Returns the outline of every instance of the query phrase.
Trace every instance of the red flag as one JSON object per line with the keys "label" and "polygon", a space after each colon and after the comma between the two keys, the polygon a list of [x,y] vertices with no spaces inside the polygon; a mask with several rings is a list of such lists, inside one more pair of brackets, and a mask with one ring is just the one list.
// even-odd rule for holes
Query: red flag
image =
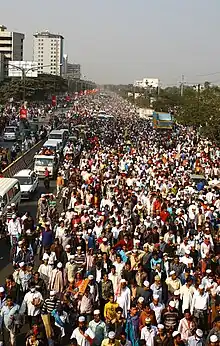
{"label": "red flag", "polygon": [[57,104],[57,98],[54,94],[52,97],[52,106],[54,106],[54,108]]}

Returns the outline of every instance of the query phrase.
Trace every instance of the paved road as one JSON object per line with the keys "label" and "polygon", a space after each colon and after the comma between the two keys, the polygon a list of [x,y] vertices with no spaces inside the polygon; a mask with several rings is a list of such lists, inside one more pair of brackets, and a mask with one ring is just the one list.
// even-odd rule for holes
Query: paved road
{"label": "paved road", "polygon": [[[8,241],[4,239],[0,240],[0,285],[4,284],[5,280],[5,278],[13,272],[13,268],[9,257],[10,247]],[[27,211],[29,211],[34,218],[36,216],[37,206],[37,202],[39,198],[42,193],[45,193],[45,190],[44,185],[42,180],[40,180],[39,188],[38,189],[35,194],[31,200],[26,200],[22,201],[19,208],[19,213],[23,214]],[[51,181],[51,191],[52,193],[55,189],[55,181]]]}

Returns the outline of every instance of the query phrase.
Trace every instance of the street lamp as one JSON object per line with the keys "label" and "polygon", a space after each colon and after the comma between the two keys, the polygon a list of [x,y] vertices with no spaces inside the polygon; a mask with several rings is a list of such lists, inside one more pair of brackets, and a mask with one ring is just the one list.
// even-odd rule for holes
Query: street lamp
{"label": "street lamp", "polygon": [[[23,104],[24,104],[26,96],[26,79],[28,72],[37,70],[39,69],[39,66],[32,67],[31,68],[27,68],[19,66],[18,66],[8,63],[8,65],[16,69],[21,71],[22,74],[22,78],[21,76],[23,83]],[[42,68],[46,67],[50,67],[52,65],[42,65],[44,66],[40,66]],[[61,66],[62,66],[62,62],[61,64],[58,65]]]}

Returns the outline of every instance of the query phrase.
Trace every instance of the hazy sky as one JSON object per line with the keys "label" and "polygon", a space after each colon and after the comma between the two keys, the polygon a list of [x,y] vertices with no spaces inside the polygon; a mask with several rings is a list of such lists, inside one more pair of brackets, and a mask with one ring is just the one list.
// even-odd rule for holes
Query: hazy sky
{"label": "hazy sky", "polygon": [[81,63],[83,73],[90,79],[100,83],[131,83],[136,79],[147,77],[159,78],[163,84],[176,84],[181,78],[181,74],[185,75],[186,80],[193,83],[201,80],[220,81],[220,74],[202,77],[196,75],[212,73],[220,70],[220,41],[219,37],[220,29],[219,15],[220,11],[220,0],[91,0],[13,0],[11,1],[2,1],[0,5],[0,12],[1,22],[11,30],[22,32],[26,33],[25,46],[25,59],[32,59],[32,36],[34,32],[47,29],[52,32],[62,34],[65,39],[65,45],[64,52],[68,54],[70,62]]}

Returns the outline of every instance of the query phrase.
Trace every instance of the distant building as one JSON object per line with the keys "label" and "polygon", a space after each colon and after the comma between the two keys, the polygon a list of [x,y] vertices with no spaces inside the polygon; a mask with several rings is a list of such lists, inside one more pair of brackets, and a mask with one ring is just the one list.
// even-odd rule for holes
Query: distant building
{"label": "distant building", "polygon": [[62,35],[57,34],[53,34],[48,31],[43,32],[34,34],[34,53],[33,60],[38,63],[38,74],[43,74],[41,73],[57,75],[62,76],[63,50],[63,45],[64,39]]}
{"label": "distant building", "polygon": [[134,86],[137,87],[143,88],[146,89],[150,87],[153,88],[157,88],[159,85],[159,79],[157,78],[143,78],[143,80],[138,80],[134,82]]}
{"label": "distant building", "polygon": [[63,57],[63,66],[62,72],[63,70],[63,75],[64,77],[68,77],[72,79],[80,79],[81,77],[81,65],[79,64],[69,63],[68,60],[68,55],[65,54]]}
{"label": "distant building", "polygon": [[3,79],[4,80],[5,74],[5,70],[4,61],[5,63],[4,54],[2,53],[0,53],[0,83]]}

